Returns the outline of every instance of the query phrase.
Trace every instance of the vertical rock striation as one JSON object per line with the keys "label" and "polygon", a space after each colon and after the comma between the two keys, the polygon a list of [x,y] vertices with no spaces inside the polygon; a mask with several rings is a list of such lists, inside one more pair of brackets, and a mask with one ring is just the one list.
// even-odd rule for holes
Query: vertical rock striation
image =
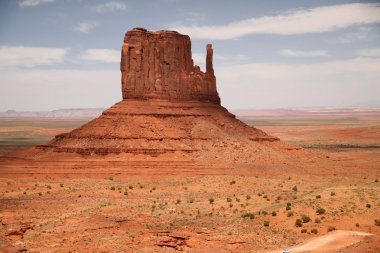
{"label": "vertical rock striation", "polygon": [[122,48],[121,58],[122,90],[123,99],[133,98],[136,99],[148,99],[155,98],[175,100],[187,100],[208,101],[219,104],[220,100],[216,88],[216,79],[214,73],[212,62],[213,49],[211,44],[207,44],[206,73],[202,72],[198,66],[194,66],[192,58],[191,47],[191,42],[189,36],[180,34],[174,31],[148,31],[142,28],[135,28],[125,34],[124,42]]}

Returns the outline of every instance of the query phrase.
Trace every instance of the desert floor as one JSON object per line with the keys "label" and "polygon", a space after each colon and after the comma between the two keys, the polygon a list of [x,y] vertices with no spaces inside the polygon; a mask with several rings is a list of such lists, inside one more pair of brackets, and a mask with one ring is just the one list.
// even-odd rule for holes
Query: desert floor
{"label": "desert floor", "polygon": [[267,168],[258,167],[210,169],[184,163],[153,162],[144,164],[136,163],[107,162],[70,164],[70,170],[65,170],[65,165],[60,163],[58,171],[51,170],[55,163],[46,164],[46,168],[24,171],[15,169],[15,174],[4,168],[15,150],[45,142],[57,134],[68,131],[86,122],[82,120],[0,119],[0,128],[0,166],[0,252],[173,252],[177,250],[188,252],[279,252],[286,247],[293,252],[380,252],[380,138],[380,117],[359,116],[354,118],[263,118],[252,120],[244,120],[292,145],[302,147],[324,159],[310,160],[303,171],[302,164],[293,169]]}

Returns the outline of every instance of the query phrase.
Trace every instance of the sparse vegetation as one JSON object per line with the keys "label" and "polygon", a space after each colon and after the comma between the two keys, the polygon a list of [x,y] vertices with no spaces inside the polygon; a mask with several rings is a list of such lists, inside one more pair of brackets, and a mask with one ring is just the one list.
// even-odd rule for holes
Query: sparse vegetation
{"label": "sparse vegetation", "polygon": [[320,215],[327,213],[326,212],[326,210],[324,208],[318,207],[316,211],[317,214]]}
{"label": "sparse vegetation", "polygon": [[316,195],[316,199],[321,199],[321,195]]}
{"label": "sparse vegetation", "polygon": [[250,194],[249,196],[248,194],[246,197],[246,200],[250,200],[251,198]]}
{"label": "sparse vegetation", "polygon": [[214,202],[214,198],[210,198],[209,201],[210,204],[213,204]]}
{"label": "sparse vegetation", "polygon": [[272,214],[272,216],[276,216],[277,215],[276,211],[273,211]]}
{"label": "sparse vegetation", "polygon": [[307,215],[302,215],[302,217],[301,218],[303,223],[307,223],[311,221],[310,217],[306,216]]}
{"label": "sparse vegetation", "polygon": [[307,233],[307,229],[303,228],[305,229],[301,229],[301,233]]}
{"label": "sparse vegetation", "polygon": [[229,197],[227,197],[227,202],[232,202],[232,199]]}
{"label": "sparse vegetation", "polygon": [[337,194],[335,192],[331,192],[330,195],[331,196],[335,196]]}
{"label": "sparse vegetation", "polygon": [[315,229],[311,229],[311,233],[316,234],[318,234],[318,230],[314,228]]}
{"label": "sparse vegetation", "polygon": [[327,230],[327,232],[332,232],[333,231],[337,229],[333,226],[329,226]]}
{"label": "sparse vegetation", "polygon": [[233,179],[230,183],[230,185],[236,184],[236,181],[234,180]]}
{"label": "sparse vegetation", "polygon": [[375,219],[374,222],[374,223],[376,226],[380,226],[380,220],[379,219]]}
{"label": "sparse vegetation", "polygon": [[255,217],[256,216],[252,213],[245,213],[240,217],[245,218],[254,219]]}
{"label": "sparse vegetation", "polygon": [[295,226],[298,227],[302,227],[302,225],[303,223],[301,219],[296,219]]}
{"label": "sparse vegetation", "polygon": [[321,223],[321,220],[317,218],[313,221],[318,224]]}
{"label": "sparse vegetation", "polygon": [[366,204],[367,209],[368,208],[371,208],[371,204]]}
{"label": "sparse vegetation", "polygon": [[289,211],[287,214],[287,217],[290,217],[294,215],[293,211]]}
{"label": "sparse vegetation", "polygon": [[266,221],[263,222],[263,224],[266,228],[267,227],[270,225],[270,222],[266,220]]}
{"label": "sparse vegetation", "polygon": [[110,190],[115,191],[115,187],[113,185],[110,189]]}
{"label": "sparse vegetation", "polygon": [[295,192],[299,191],[298,190],[297,186],[295,186],[291,189]]}

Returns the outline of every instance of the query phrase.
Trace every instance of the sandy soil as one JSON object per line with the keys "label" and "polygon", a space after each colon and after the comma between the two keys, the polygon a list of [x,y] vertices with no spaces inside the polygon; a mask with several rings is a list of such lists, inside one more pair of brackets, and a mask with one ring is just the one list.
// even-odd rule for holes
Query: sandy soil
{"label": "sandy soil", "polygon": [[[303,157],[300,164],[256,163],[240,166],[204,166],[188,161],[169,162],[162,158],[148,162],[114,159],[102,162],[93,158],[87,159],[72,158],[61,161],[30,162],[17,158],[0,158],[0,252],[18,252],[27,250],[33,252],[171,252],[178,250],[189,252],[219,252],[277,252],[286,247],[296,252],[379,252],[380,238],[380,226],[375,225],[375,220],[380,220],[380,149],[345,149],[310,149],[303,152],[316,154]],[[314,129],[312,135],[305,134],[302,143],[314,144],[315,136],[333,136],[335,144],[344,138],[332,128],[322,126]],[[266,129],[270,134],[277,133],[286,141],[290,140],[299,129],[272,127]],[[295,226],[296,220],[308,215],[310,221],[305,217],[300,227]],[[366,132],[377,139],[378,130]],[[364,136],[359,127],[353,136]],[[357,128],[348,128],[352,132]]]}

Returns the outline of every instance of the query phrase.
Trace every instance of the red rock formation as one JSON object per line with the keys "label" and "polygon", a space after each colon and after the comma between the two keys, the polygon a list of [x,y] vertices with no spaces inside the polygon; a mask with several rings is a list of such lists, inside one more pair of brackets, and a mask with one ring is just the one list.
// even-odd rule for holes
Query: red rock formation
{"label": "red rock formation", "polygon": [[208,101],[219,104],[220,100],[216,88],[216,81],[212,64],[212,48],[211,44],[207,44],[206,73],[203,73],[198,66],[193,65],[191,50],[191,42],[189,36],[180,34],[174,31],[160,31],[154,32],[139,28],[135,28],[125,34],[121,57],[122,87],[123,99],[133,98],[138,99],[161,98],[175,100],[189,100]]}
{"label": "red rock formation", "polygon": [[241,160],[243,156],[250,162],[259,150],[269,149],[262,142],[279,140],[257,129],[246,125],[238,120],[222,106],[216,88],[216,80],[213,67],[213,50],[211,44],[207,44],[206,73],[202,72],[198,66],[194,66],[191,54],[191,43],[189,37],[173,31],[162,31],[152,32],[138,27],[126,33],[122,49],[121,62],[123,100],[107,110],[99,117],[72,132],[59,135],[47,144],[38,146],[40,150],[49,151],[56,153],[75,153],[83,155],[99,155],[122,154],[130,159],[145,159],[159,155],[174,160],[184,156],[188,159],[209,160],[217,157],[231,161]]}

